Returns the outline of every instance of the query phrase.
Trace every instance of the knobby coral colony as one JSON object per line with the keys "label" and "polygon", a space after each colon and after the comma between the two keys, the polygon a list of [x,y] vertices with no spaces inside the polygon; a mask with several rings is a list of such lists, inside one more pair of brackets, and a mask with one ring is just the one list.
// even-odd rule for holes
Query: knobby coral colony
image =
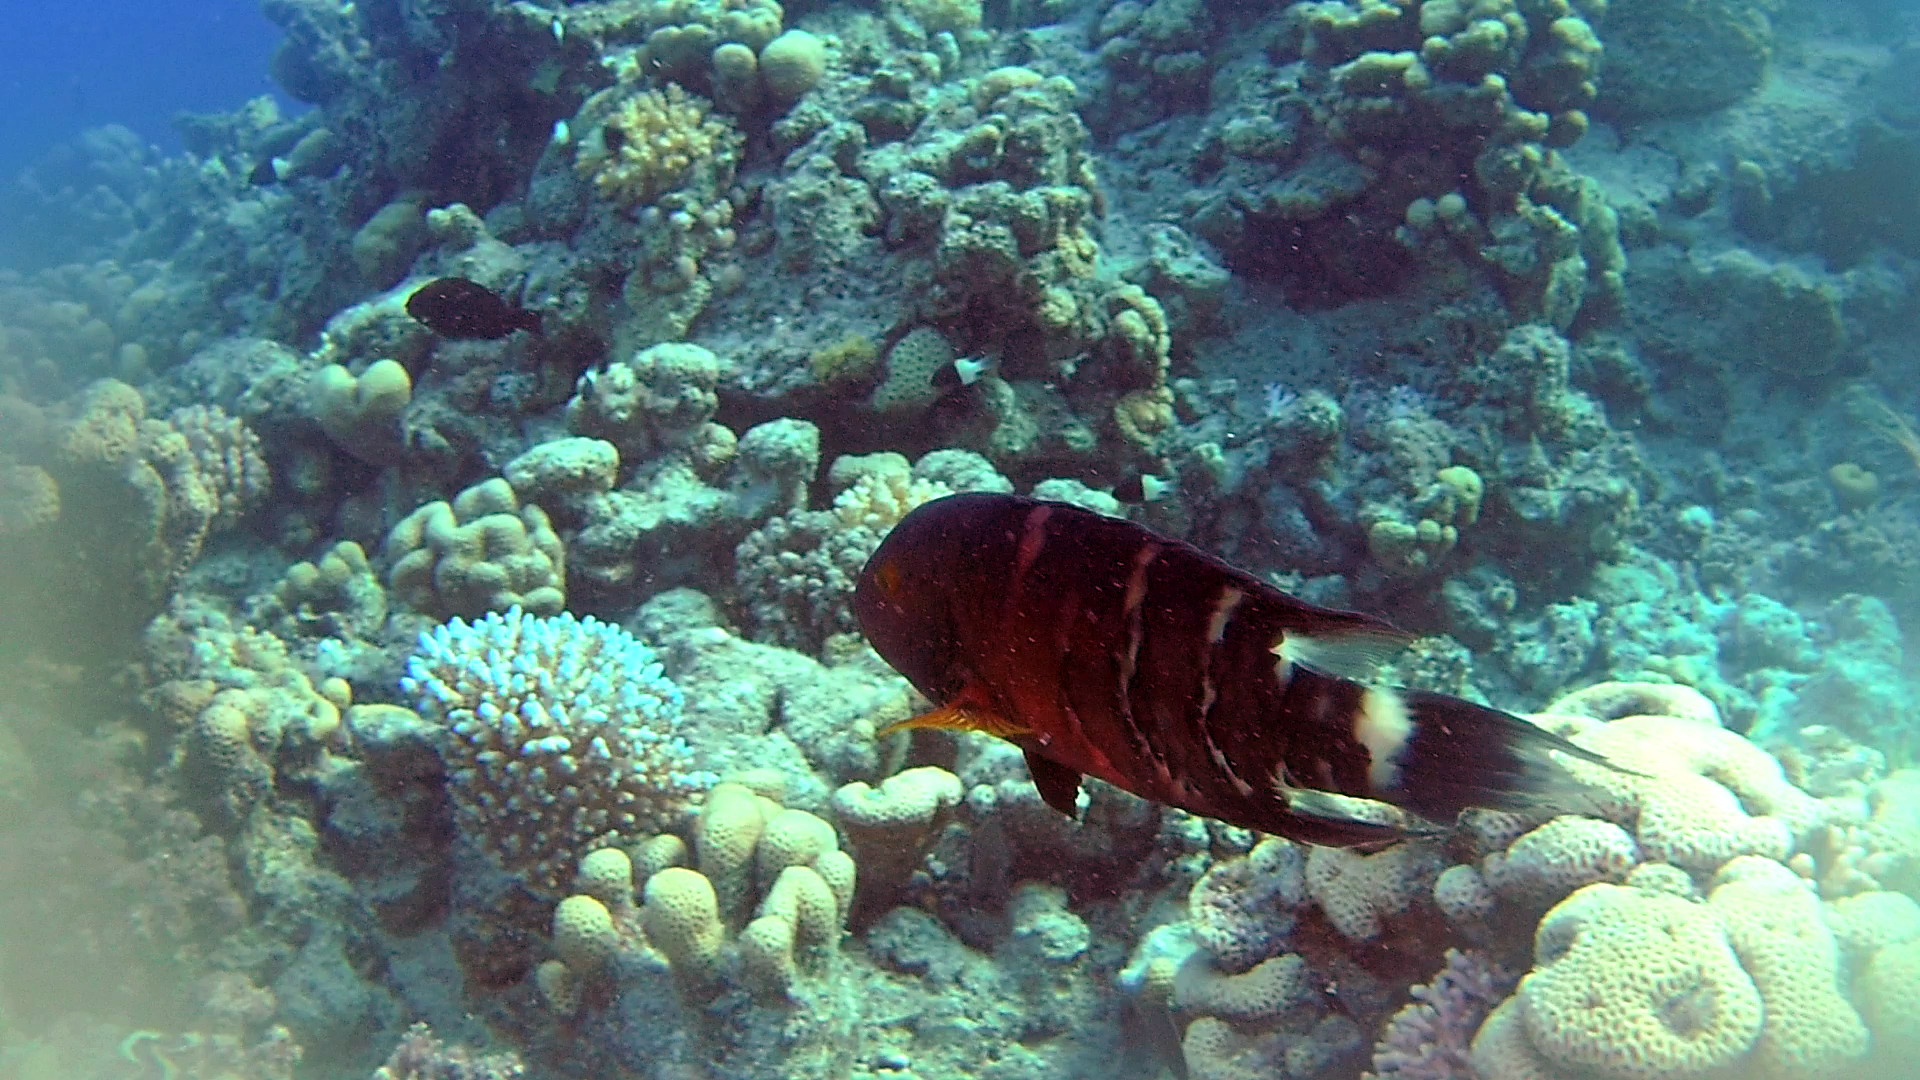
{"label": "knobby coral colony", "polygon": [[33,813],[0,813],[0,850],[37,876],[0,902],[0,1073],[331,1080],[683,1075],[739,1080],[1187,1075],[1195,1080],[1883,1080],[1920,1056],[1920,706],[1900,623],[1920,606],[1910,305],[1920,247],[1911,50],[1891,49],[1912,13],[1738,0],[1371,0],[1235,5],[1195,0],[924,1],[265,2],[286,35],[270,71],[309,110],[182,117],[177,157],[120,128],[86,132],[0,193],[27,266],[0,273],[0,784]]}

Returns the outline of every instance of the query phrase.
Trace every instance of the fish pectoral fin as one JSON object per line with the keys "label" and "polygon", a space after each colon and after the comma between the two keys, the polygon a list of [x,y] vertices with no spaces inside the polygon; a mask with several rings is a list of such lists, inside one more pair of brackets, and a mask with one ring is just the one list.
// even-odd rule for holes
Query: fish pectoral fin
{"label": "fish pectoral fin", "polygon": [[1028,729],[997,714],[965,701],[955,701],[914,717],[888,725],[875,733],[878,739],[898,732],[924,729],[981,733],[1009,739],[1031,733]]}
{"label": "fish pectoral fin", "polygon": [[1082,775],[1076,770],[1043,757],[1028,748],[1025,752],[1025,759],[1031,779],[1044,802],[1053,809],[1071,818],[1077,818],[1078,807],[1077,802]]}
{"label": "fish pectoral fin", "polygon": [[1287,662],[1327,676],[1365,683],[1372,682],[1407,644],[1409,639],[1403,634],[1383,627],[1362,627],[1354,629],[1332,629],[1316,632],[1288,632],[1270,649],[1274,654]]}

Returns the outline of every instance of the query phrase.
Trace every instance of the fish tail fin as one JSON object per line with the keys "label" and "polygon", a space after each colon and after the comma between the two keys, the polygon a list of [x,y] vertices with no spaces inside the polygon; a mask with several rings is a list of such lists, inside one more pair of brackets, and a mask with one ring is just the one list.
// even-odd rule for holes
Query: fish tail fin
{"label": "fish tail fin", "polygon": [[[1362,705],[1366,715],[1357,729],[1375,752],[1373,780],[1375,795],[1435,822],[1450,823],[1466,808],[1576,812],[1591,800],[1578,779],[1566,768],[1561,756],[1624,772],[1605,758],[1512,714],[1444,695],[1420,690],[1368,690]],[[1375,739],[1365,739],[1371,725]]]}
{"label": "fish tail fin", "polygon": [[537,310],[522,308],[516,320],[517,326],[535,336],[543,336],[542,316]]}

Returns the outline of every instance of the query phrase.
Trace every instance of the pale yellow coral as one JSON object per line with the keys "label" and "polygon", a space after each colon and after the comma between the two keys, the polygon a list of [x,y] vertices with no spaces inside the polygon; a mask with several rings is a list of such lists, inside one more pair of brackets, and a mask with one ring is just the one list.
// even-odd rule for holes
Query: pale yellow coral
{"label": "pale yellow coral", "polygon": [[57,520],[60,513],[60,500],[58,484],[45,470],[37,466],[0,463],[0,539],[30,532]]}
{"label": "pale yellow coral", "polygon": [[[1698,873],[1710,873],[1737,855],[1758,855],[1784,861],[1797,841],[1823,826],[1836,811],[1789,784],[1776,760],[1742,737],[1705,720],[1713,714],[1692,691],[1652,684],[1607,684],[1558,701],[1534,721],[1632,771],[1615,770],[1573,760],[1567,764],[1584,786],[1593,814],[1631,830],[1645,859],[1669,862]],[[1644,707],[1664,707],[1679,715],[1627,715],[1604,723],[1588,716]]]}
{"label": "pale yellow coral", "polygon": [[552,923],[553,946],[560,959],[576,974],[591,974],[599,971],[613,958],[620,946],[620,938],[608,907],[599,900],[587,895],[575,895],[564,898],[556,907]]}
{"label": "pale yellow coral", "polygon": [[1430,843],[1409,841],[1369,855],[1346,849],[1312,847],[1305,868],[1307,889],[1335,929],[1351,940],[1360,941],[1378,937],[1383,929],[1382,918],[1407,913],[1418,898],[1429,895],[1442,863],[1437,849]]}
{"label": "pale yellow coral", "polygon": [[505,479],[495,478],[462,491],[452,503],[441,501],[425,504],[393,526],[383,549],[391,567],[387,582],[396,595],[417,610],[431,614],[473,616],[518,606],[533,614],[555,614],[564,607],[565,550],[543,509],[531,504],[522,506]]}
{"label": "pale yellow coral", "polygon": [[1627,831],[1610,822],[1569,815],[1559,817],[1517,839],[1506,851],[1488,855],[1480,869],[1488,886],[1503,896],[1524,901],[1546,902],[1556,900],[1585,885],[1603,881],[1620,882],[1639,861],[1639,849]]}
{"label": "pale yellow coral", "polygon": [[1600,883],[1580,890],[1549,912],[1536,933],[1536,965],[1514,995],[1532,1048],[1558,1066],[1613,1080],[1641,1080],[1699,1075],[1740,1062],[1759,1041],[1765,1010],[1760,992],[1739,962],[1722,924],[1706,906],[1670,896]]}
{"label": "pale yellow coral", "polygon": [[1861,976],[1858,986],[1875,1038],[1880,1044],[1880,1055],[1884,1060],[1911,1063],[1920,1052],[1920,939],[1889,946],[1875,953]]}
{"label": "pale yellow coral", "polygon": [[963,786],[954,774],[939,766],[920,766],[888,777],[877,789],[862,781],[851,782],[836,790],[831,800],[833,811],[842,826],[850,830],[920,830],[929,825],[940,811],[959,803]]}
{"label": "pale yellow coral", "polygon": [[340,364],[330,364],[316,372],[311,379],[309,405],[315,422],[337,446],[362,459],[378,463],[399,448],[399,419],[411,400],[411,376],[403,365],[390,359],[376,360],[357,376]]}
{"label": "pale yellow coral", "polygon": [[786,808],[768,818],[755,851],[757,873],[761,882],[773,882],[787,867],[810,866],[821,853],[837,848],[837,841],[833,827],[824,820],[804,810]]}
{"label": "pale yellow coral", "polygon": [[1202,951],[1190,955],[1174,974],[1169,1002],[1171,1008],[1184,1013],[1211,1016],[1242,1024],[1271,1020],[1317,994],[1305,961],[1297,954],[1288,953],[1266,959],[1242,974],[1222,973],[1213,967],[1210,957]]}
{"label": "pale yellow coral", "polygon": [[[624,95],[604,121],[580,140],[575,160],[576,175],[592,182],[601,197],[622,206],[644,205],[681,186],[699,163],[723,163],[729,171],[742,139],[729,120],[710,115],[708,104],[671,82],[664,91],[652,89],[636,90],[622,86],[601,92]],[[598,102],[590,99],[582,114]]]}
{"label": "pale yellow coral", "polygon": [[1729,862],[1717,875],[1708,902],[1727,929],[1728,938],[1765,1002],[1764,1023],[1756,1058],[1774,1077],[1833,1076],[1868,1052],[1869,1033],[1840,987],[1840,954],[1821,905],[1810,885],[1778,862],[1755,857],[1741,857]]}
{"label": "pale yellow coral", "polygon": [[[1812,885],[1774,860],[1742,855],[1722,867],[1705,902],[1684,893],[1600,884],[1582,888],[1548,912],[1535,934],[1535,969],[1522,982],[1513,999],[1486,1022],[1474,1044],[1475,1066],[1490,1080],[1568,1072],[1597,1080],[1662,1080],[1725,1074],[1780,1080],[1847,1075],[1870,1051],[1869,1031],[1846,994],[1846,961]],[[1870,1009],[1879,1009],[1871,987],[1862,987]]]}
{"label": "pale yellow coral", "polygon": [[598,900],[611,911],[631,910],[634,904],[633,864],[627,853],[617,848],[603,848],[590,853],[581,859],[574,880],[574,886],[580,893]]}
{"label": "pale yellow coral", "polygon": [[860,475],[835,498],[832,512],[846,527],[867,527],[883,534],[910,511],[922,504],[953,492],[942,482],[916,478],[903,470],[898,472],[868,472]]}
{"label": "pale yellow coral", "polygon": [[720,783],[710,790],[695,827],[695,844],[699,869],[711,882],[717,897],[718,908],[727,920],[735,923],[745,913],[754,867],[754,852],[765,826],[766,818],[760,797],[744,786],[736,783]]}
{"label": "pale yellow coral", "polygon": [[671,866],[650,877],[644,890],[642,921],[648,940],[666,956],[674,972],[697,992],[711,988],[721,975],[724,932],[713,887],[706,877],[694,870]]}
{"label": "pale yellow coral", "polygon": [[141,447],[145,400],[135,388],[116,380],[104,379],[89,385],[69,407],[72,419],[57,432],[54,450],[56,462],[60,465],[81,468],[92,466],[110,467],[126,463]]}

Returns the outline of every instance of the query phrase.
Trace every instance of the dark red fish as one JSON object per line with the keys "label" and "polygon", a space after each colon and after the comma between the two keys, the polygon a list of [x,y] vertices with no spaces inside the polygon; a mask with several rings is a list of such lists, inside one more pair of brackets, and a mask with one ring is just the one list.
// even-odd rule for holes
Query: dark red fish
{"label": "dark red fish", "polygon": [[[1022,747],[1034,782],[1047,804],[1072,816],[1082,775],[1092,775],[1146,798],[1240,826],[1318,844],[1346,846],[1392,840],[1452,823],[1462,809],[1548,806],[1575,786],[1552,752],[1605,764],[1603,759],[1512,715],[1440,694],[1375,686],[1365,682],[1405,637],[1379,619],[1309,605],[1175,538],[1069,505],[998,494],[960,494],[929,502],[904,517],[871,557],[857,585],[853,606],[866,636],[882,656],[938,707],[898,726],[982,730]],[[1390,825],[1351,798],[1389,803],[1415,818]]]}
{"label": "dark red fish", "polygon": [[434,280],[414,291],[406,302],[406,309],[410,316],[424,324],[438,336],[454,340],[498,340],[518,330],[541,334],[541,320],[538,313],[511,303],[477,283],[465,278],[449,277]]}

